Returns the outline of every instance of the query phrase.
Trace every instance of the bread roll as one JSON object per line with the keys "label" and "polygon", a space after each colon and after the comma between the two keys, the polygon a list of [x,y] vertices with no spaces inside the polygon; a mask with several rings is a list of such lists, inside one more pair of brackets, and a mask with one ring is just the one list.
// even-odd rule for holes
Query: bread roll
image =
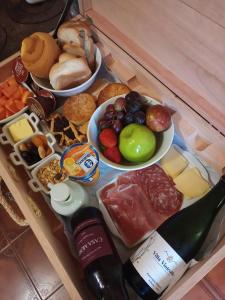
{"label": "bread roll", "polygon": [[90,69],[87,64],[84,58],[74,58],[72,59],[57,63],[53,65],[50,71],[49,76],[50,82],[53,88],[57,90],[60,90],[74,87],[80,84],[81,84],[91,77],[92,74]]}
{"label": "bread roll", "polygon": [[82,93],[77,95],[69,97],[63,106],[63,114],[68,120],[76,125],[82,125],[86,123],[90,119],[96,108],[96,104],[93,96],[87,93]]}
{"label": "bread roll", "polygon": [[69,21],[67,21],[61,24],[59,28],[68,27],[74,27],[75,23],[75,21],[71,20]]}
{"label": "bread roll", "polygon": [[86,38],[91,37],[92,33],[91,35],[91,31],[89,25],[84,21],[78,20],[74,22],[76,27],[81,34],[82,30],[84,33],[84,37]]}
{"label": "bread roll", "polygon": [[92,71],[93,72],[95,68],[95,57],[94,44],[92,38],[89,37],[84,40],[84,48],[87,61],[89,66]]}
{"label": "bread roll", "polygon": [[87,23],[85,21],[79,20],[77,21],[69,21],[64,23],[60,26],[58,30],[57,35],[59,42],[63,45],[67,43],[68,44],[76,45],[78,47],[83,47],[84,40],[89,38],[91,36],[91,32],[89,27]]}
{"label": "bread roll", "polygon": [[83,48],[78,46],[66,43],[66,44],[63,45],[63,51],[64,51],[77,57],[85,57],[85,52]]}
{"label": "bread roll", "polygon": [[70,27],[60,26],[57,33],[58,41],[63,45],[66,43],[75,45],[79,47],[82,46],[83,42],[82,38],[80,37],[79,32],[75,27]]}
{"label": "bread roll", "polygon": [[62,62],[70,60],[75,58],[77,57],[73,55],[68,53],[63,53],[61,54],[60,55],[58,61],[59,63],[63,63]]}
{"label": "bread roll", "polygon": [[131,91],[129,87],[123,84],[119,83],[111,83],[109,84],[101,90],[98,96],[98,105],[100,105],[109,99],[115,96],[119,96],[120,95],[129,93]]}
{"label": "bread roll", "polygon": [[88,37],[84,39],[83,48],[76,45],[70,44],[67,43],[63,45],[63,50],[68,53],[71,54],[75,55],[77,57],[86,57],[88,64],[91,70],[94,71],[95,67],[95,53],[94,44],[92,38]]}
{"label": "bread roll", "polygon": [[76,28],[80,34],[81,31],[85,32],[84,33],[85,38],[92,36],[91,35],[91,31],[88,24],[84,21],[80,20],[76,20],[76,21],[71,20],[69,21],[68,21],[64,23],[59,27],[62,28],[68,27],[72,28]]}

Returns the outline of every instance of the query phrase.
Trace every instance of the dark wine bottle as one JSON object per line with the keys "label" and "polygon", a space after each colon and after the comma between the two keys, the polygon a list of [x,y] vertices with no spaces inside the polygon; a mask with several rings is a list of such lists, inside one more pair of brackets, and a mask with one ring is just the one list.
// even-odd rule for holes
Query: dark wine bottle
{"label": "dark wine bottle", "polygon": [[84,271],[84,275],[88,286],[95,296],[97,300],[124,300],[129,299],[125,286],[122,269],[122,264],[115,247],[111,239],[107,228],[101,213],[96,207],[85,207],[78,210],[73,216],[71,225],[72,225],[74,240],[80,263]]}
{"label": "dark wine bottle", "polygon": [[213,221],[221,207],[225,204],[225,174],[216,185],[211,189],[209,193],[204,196],[192,205],[178,212],[168,219],[150,235],[150,236],[139,248],[124,265],[124,276],[139,296],[149,300],[158,299],[163,292],[171,283],[176,281],[185,271],[188,267],[189,262],[196,256],[204,241],[209,231]]}

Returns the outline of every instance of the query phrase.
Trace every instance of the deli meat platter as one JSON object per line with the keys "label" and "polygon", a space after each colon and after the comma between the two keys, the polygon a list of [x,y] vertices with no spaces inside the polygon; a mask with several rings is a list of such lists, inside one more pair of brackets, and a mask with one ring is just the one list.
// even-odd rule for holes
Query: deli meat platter
{"label": "deli meat platter", "polygon": [[[165,221],[167,218],[178,210],[182,209],[192,204],[198,200],[198,197],[187,197],[182,198],[181,194],[176,191],[173,187],[173,183],[170,182],[160,168],[160,163],[157,165],[144,171],[123,173],[97,191],[97,195],[100,207],[111,231],[114,235],[120,238],[124,241],[125,245],[129,247],[129,242],[127,243],[123,239],[116,228],[107,210],[107,202],[109,203],[108,209],[112,208],[112,213],[119,223],[127,220],[127,226],[130,232],[131,244],[136,244],[147,238],[151,231]],[[194,157],[190,152],[182,150],[178,145],[175,144],[171,146],[184,155],[188,159],[188,168],[197,168],[200,172],[203,178],[209,181],[209,177],[211,177],[206,169],[199,160]],[[143,231],[143,237],[138,240],[134,232],[139,230]],[[154,199],[152,204],[149,208],[145,205],[150,201],[146,199]],[[212,184],[217,182],[219,178],[213,178],[211,179]],[[163,201],[168,193],[170,201]],[[114,195],[109,196],[108,201],[107,200],[107,194],[112,194],[114,191]],[[160,202],[160,197],[162,197],[161,203],[162,207],[158,204]],[[154,200],[157,199],[157,205],[154,205]],[[152,221],[147,225],[148,220]],[[127,233],[127,228],[123,230]],[[141,236],[141,233],[137,234],[137,236]],[[121,221],[119,216],[121,213]],[[130,221],[133,217],[134,221]],[[121,228],[123,228],[123,224],[121,224]],[[124,213],[126,216],[122,216]],[[157,187],[155,191],[153,190]]]}

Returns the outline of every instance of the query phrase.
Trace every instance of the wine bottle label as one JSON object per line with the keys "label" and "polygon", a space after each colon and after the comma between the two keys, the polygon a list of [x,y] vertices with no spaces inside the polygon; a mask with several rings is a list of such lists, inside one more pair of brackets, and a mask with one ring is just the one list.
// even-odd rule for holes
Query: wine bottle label
{"label": "wine bottle label", "polygon": [[75,246],[77,250],[80,262],[82,267],[84,268],[93,261],[101,257],[108,255],[112,255],[113,251],[111,245],[107,236],[101,224],[100,220],[96,219],[90,219],[81,223],[76,229],[74,233],[75,242]]}
{"label": "wine bottle label", "polygon": [[165,240],[161,237],[157,231],[154,231],[150,236],[133,255],[132,255],[130,259],[133,265],[139,274],[144,280],[157,294],[161,294],[170,284],[174,279],[179,277],[187,268],[188,266],[183,260]]}

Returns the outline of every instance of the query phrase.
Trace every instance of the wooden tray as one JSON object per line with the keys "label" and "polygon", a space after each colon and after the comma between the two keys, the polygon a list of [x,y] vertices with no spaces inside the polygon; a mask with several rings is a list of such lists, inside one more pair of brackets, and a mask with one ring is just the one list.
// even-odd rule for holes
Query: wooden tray
{"label": "wooden tray", "polygon": [[[225,138],[219,131],[224,131],[224,111],[220,103],[215,102],[216,114],[219,118],[215,118],[215,111],[210,108],[207,96],[198,98],[201,91],[197,91],[194,78],[189,74],[194,81],[184,84],[186,78],[185,74],[177,72],[173,62],[170,67],[174,72],[165,67],[165,62],[160,57],[153,59],[155,54],[148,43],[147,53],[143,51],[144,45],[137,38],[141,30],[138,26],[145,23],[149,19],[156,18],[153,13],[161,15],[159,8],[163,10],[164,15],[171,19],[171,8],[167,9],[157,5],[158,1],[140,1],[140,8],[134,6],[135,1],[109,1],[80,1],[81,13],[92,17],[94,23],[93,28],[106,65],[119,79],[129,85],[129,87],[167,104],[175,110],[174,121],[177,132],[187,145],[191,149],[208,164],[221,174],[225,165]],[[0,147],[0,174],[6,182],[18,205],[66,288],[72,299],[92,299],[87,293],[87,289],[80,279],[81,273],[76,262],[69,254],[69,250],[56,239],[50,223],[44,212],[44,202],[41,194],[33,195],[27,186],[25,174],[22,168],[15,170],[8,159],[9,147]],[[220,261],[225,257],[225,237],[220,242],[211,256],[191,268],[163,299],[175,300],[180,299]],[[0,82],[10,75],[12,62],[18,53],[0,63]],[[123,27],[127,21],[128,26],[133,23],[137,24],[138,30],[135,35],[128,37],[132,27],[126,26],[127,32]],[[103,82],[94,85],[90,90],[97,95]],[[214,84],[215,92],[222,92],[222,87]],[[166,8],[171,2],[175,3],[180,1],[165,0],[164,4]],[[179,49],[185,49],[183,41]],[[155,34],[156,40],[159,34],[156,30]],[[163,45],[159,42],[160,50]],[[165,26],[161,26],[162,32]],[[145,12],[144,16],[139,14]],[[147,18],[149,12],[151,17]],[[122,28],[121,33],[118,28]],[[172,51],[170,57],[174,55]]]}

